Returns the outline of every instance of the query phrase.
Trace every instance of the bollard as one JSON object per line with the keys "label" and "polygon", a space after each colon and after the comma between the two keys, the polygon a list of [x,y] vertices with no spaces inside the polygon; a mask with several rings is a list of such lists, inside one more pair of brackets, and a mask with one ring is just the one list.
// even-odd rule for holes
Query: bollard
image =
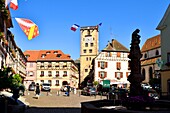
{"label": "bollard", "polygon": [[96,98],[96,93],[95,95],[95,100]]}
{"label": "bollard", "polygon": [[48,90],[47,92],[47,97],[48,95]]}
{"label": "bollard", "polygon": [[58,96],[60,96],[59,89],[58,91]]}
{"label": "bollard", "polygon": [[80,90],[79,92],[79,98],[80,96]]}
{"label": "bollard", "polygon": [[101,94],[101,100],[102,98],[102,92]]}

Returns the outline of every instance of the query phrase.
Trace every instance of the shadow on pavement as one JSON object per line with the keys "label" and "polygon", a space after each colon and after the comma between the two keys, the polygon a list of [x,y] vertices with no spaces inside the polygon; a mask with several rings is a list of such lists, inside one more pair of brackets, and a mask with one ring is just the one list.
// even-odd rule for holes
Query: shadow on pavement
{"label": "shadow on pavement", "polygon": [[81,113],[81,108],[73,108],[69,107],[71,108],[67,107],[30,107],[24,112],[27,113]]}

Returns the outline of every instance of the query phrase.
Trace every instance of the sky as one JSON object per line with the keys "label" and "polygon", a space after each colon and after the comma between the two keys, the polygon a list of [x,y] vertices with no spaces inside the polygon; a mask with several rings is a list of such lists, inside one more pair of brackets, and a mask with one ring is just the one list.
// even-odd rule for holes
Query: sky
{"label": "sky", "polygon": [[[18,47],[20,47],[23,52],[27,50],[62,50],[65,54],[69,54],[74,61],[80,57],[80,29],[79,27],[75,33],[70,29],[73,24],[77,24],[81,27],[86,26],[95,26],[102,22],[102,24],[99,29],[99,52],[106,47],[107,43],[113,39],[115,39],[123,45],[129,49],[130,49],[131,36],[132,32],[136,29],[140,29],[141,40],[140,47],[144,44],[147,39],[160,34],[160,31],[156,30],[157,26],[161,20],[170,2],[169,0],[18,0],[18,10],[14,10],[10,9],[12,20],[13,26],[14,27],[10,29],[14,35],[14,38]],[[40,34],[35,39],[29,40],[19,26],[15,19],[16,18],[24,18],[32,20],[39,28]]]}

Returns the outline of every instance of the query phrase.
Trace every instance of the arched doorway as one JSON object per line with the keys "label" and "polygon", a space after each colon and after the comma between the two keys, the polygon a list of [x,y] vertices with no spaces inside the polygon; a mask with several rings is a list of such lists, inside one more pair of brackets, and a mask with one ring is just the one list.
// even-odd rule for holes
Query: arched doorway
{"label": "arched doorway", "polygon": [[153,79],[153,70],[151,66],[149,69],[149,79]]}
{"label": "arched doorway", "polygon": [[144,67],[142,70],[142,74],[144,77],[145,80],[146,73]]}
{"label": "arched doorway", "polygon": [[67,81],[63,81],[62,84],[63,85],[68,85],[68,82]]}

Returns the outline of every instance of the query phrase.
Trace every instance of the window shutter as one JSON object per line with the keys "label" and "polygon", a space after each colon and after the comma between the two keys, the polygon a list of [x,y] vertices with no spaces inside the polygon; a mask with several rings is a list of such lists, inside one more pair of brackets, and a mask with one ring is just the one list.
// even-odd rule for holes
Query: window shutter
{"label": "window shutter", "polygon": [[126,76],[128,79],[128,74],[130,73],[126,72]]}
{"label": "window shutter", "polygon": [[107,68],[107,64],[109,63],[105,62],[105,68]]}
{"label": "window shutter", "polygon": [[117,72],[115,72],[115,78],[117,78]]}
{"label": "window shutter", "polygon": [[98,67],[100,67],[100,62],[98,62]]}
{"label": "window shutter", "polygon": [[123,72],[121,72],[120,78],[123,78]]}
{"label": "window shutter", "polygon": [[105,72],[104,78],[107,77],[107,72]]}
{"label": "window shutter", "polygon": [[100,72],[98,72],[98,77],[100,77]]}
{"label": "window shutter", "polygon": [[120,57],[120,52],[117,52],[117,57]]}

